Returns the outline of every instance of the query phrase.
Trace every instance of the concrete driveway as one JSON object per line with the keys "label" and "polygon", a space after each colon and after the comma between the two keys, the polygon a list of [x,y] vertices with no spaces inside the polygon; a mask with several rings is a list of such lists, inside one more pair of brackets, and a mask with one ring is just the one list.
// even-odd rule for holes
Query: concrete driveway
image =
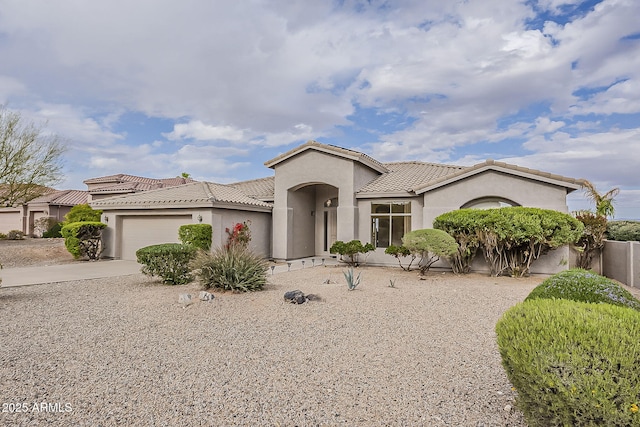
{"label": "concrete driveway", "polygon": [[81,261],[65,264],[31,267],[11,268],[0,270],[0,276],[2,279],[1,287],[10,287],[79,280],[122,276],[135,274],[139,274],[141,265],[134,261],[116,260],[102,260],[93,262],[85,261]]}

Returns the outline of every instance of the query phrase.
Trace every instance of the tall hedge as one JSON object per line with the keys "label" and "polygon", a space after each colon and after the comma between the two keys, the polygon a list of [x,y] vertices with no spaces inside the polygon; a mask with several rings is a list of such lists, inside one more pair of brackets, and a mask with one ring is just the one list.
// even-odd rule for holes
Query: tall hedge
{"label": "tall hedge", "polygon": [[209,224],[189,224],[180,226],[178,232],[180,241],[184,244],[191,245],[209,252],[212,244],[212,226]]}
{"label": "tall hedge", "polygon": [[[435,219],[434,224],[452,234],[460,246],[464,245],[472,252],[477,242],[490,268],[491,276],[510,275],[516,277],[528,275],[532,262],[551,250],[577,241],[583,232],[583,224],[568,214],[553,210],[523,207],[505,207],[503,208],[481,210],[475,209],[464,209],[443,214]],[[464,269],[473,258],[464,259],[467,253],[458,252],[460,267]]]}

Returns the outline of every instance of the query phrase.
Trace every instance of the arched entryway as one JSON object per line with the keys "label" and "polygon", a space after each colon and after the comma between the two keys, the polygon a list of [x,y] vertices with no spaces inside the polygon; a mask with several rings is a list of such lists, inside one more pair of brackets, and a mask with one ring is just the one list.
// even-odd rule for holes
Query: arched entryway
{"label": "arched entryway", "polygon": [[290,210],[290,237],[289,258],[293,259],[321,255],[328,255],[331,245],[337,240],[339,191],[336,187],[322,183],[307,183],[287,190],[287,205]]}

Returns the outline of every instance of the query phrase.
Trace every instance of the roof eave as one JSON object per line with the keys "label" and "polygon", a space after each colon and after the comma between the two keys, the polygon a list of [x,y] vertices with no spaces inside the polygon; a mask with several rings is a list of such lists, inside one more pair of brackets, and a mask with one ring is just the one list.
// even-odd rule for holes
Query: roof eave
{"label": "roof eave", "polygon": [[416,196],[415,192],[407,191],[396,191],[392,192],[374,192],[356,193],[356,199],[364,199],[385,198],[412,198]]}
{"label": "roof eave", "polygon": [[428,184],[423,186],[414,188],[415,193],[419,195],[451,184],[458,181],[489,171],[493,171],[541,182],[548,184],[566,188],[568,193],[582,188],[583,184],[583,180],[572,180],[573,182],[567,180],[563,177],[549,173],[537,174],[500,166],[493,164],[489,164],[478,168],[474,167],[467,172],[459,174],[450,178],[442,180],[432,184]]}

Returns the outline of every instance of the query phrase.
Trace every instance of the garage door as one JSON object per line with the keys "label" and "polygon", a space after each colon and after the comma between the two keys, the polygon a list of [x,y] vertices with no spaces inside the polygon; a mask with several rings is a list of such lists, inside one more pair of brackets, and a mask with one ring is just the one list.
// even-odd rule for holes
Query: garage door
{"label": "garage door", "polygon": [[180,215],[178,216],[131,216],[122,218],[120,252],[122,259],[131,260],[136,260],[135,252],[140,248],[151,245],[166,243],[179,243],[178,230],[181,225],[189,224],[193,223],[191,215]]}
{"label": "garage door", "polygon": [[10,210],[0,210],[0,232],[5,234],[12,230],[22,230],[22,219],[20,211]]}

